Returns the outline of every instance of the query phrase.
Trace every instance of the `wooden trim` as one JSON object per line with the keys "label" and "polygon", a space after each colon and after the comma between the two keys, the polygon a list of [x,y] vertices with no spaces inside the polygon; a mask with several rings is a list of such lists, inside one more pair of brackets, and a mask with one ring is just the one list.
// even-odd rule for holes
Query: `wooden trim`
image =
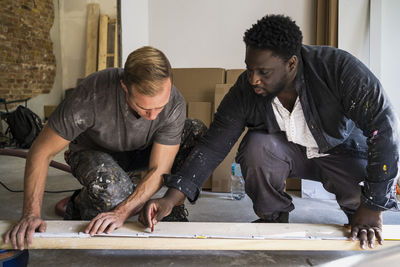
{"label": "wooden trim", "polygon": [[[32,245],[27,249],[97,249],[140,250],[242,250],[268,250],[305,251],[351,251],[360,250],[358,242],[342,240],[257,240],[203,239],[162,238],[135,238],[113,237],[95,237],[91,238],[35,238]],[[375,251],[381,249],[400,245],[400,241],[388,241],[382,246],[376,246]],[[11,249],[10,245],[6,246],[2,244],[0,248],[5,249]]]}
{"label": "wooden trim", "polygon": [[[348,230],[341,225],[303,224],[273,224],[231,223],[197,223],[159,222],[152,233],[137,222],[129,222],[109,235],[104,234],[92,237],[82,232],[88,224],[88,221],[47,221],[47,233],[35,233],[33,243],[28,249],[126,249],[149,250],[321,250],[360,250],[358,241],[351,241],[347,240]],[[377,249],[386,248],[400,244],[400,225],[384,225],[385,242],[383,246],[376,245]],[[8,221],[0,221],[0,232],[3,236],[14,222]],[[10,249],[11,245],[0,242],[0,249]]]}
{"label": "wooden trim", "polygon": [[98,68],[97,66],[98,71],[102,70],[107,68],[107,49],[108,29],[108,25],[109,17],[106,15],[102,15],[100,16],[99,35],[99,41],[98,62]]}
{"label": "wooden trim", "polygon": [[99,4],[92,3],[87,5],[87,22],[86,45],[86,56],[85,73],[85,77],[89,75],[97,70],[97,57],[98,35],[98,30],[99,20],[100,8]]}
{"label": "wooden trim", "polygon": [[118,46],[118,24],[116,20],[115,19],[114,28],[115,26],[114,35],[114,66],[115,68],[119,67],[119,65],[118,58],[119,60],[118,51],[119,53]]}
{"label": "wooden trim", "polygon": [[316,3],[316,45],[327,45],[335,47],[338,47],[338,0],[317,0]]}

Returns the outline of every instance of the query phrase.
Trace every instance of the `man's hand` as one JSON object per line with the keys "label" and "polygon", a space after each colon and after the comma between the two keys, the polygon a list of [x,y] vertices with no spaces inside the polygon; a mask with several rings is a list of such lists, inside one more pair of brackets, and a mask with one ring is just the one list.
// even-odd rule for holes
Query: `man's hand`
{"label": "man's hand", "polygon": [[123,224],[127,218],[128,217],[124,214],[116,211],[111,211],[113,212],[107,212],[98,214],[94,219],[93,218],[85,231],[86,234],[91,234],[89,235],[93,236],[96,234],[100,234],[104,232],[108,234],[123,225]]}
{"label": "man's hand", "polygon": [[383,243],[382,230],[382,223],[383,221],[382,216],[382,212],[369,209],[365,207],[360,206],[357,210],[353,216],[351,224],[351,239],[354,240],[358,237],[360,241],[360,246],[362,249],[366,249],[367,241],[370,248],[374,248],[375,237],[380,245],[384,244]]}
{"label": "man's hand", "polygon": [[178,190],[174,188],[169,188],[165,194],[163,198],[151,200],[148,201],[140,213],[139,220],[143,225],[152,228],[160,220],[171,213],[173,207],[184,203],[185,197],[183,193]]}
{"label": "man's hand", "polygon": [[11,240],[12,245],[14,249],[24,250],[24,243],[26,237],[28,248],[32,243],[34,231],[38,230],[40,232],[46,232],[46,224],[40,217],[36,216],[23,216],[18,223],[11,227],[11,229],[5,234],[4,242],[7,243]]}
{"label": "man's hand", "polygon": [[160,220],[171,213],[173,206],[174,208],[174,204],[170,199],[164,198],[161,198],[157,199],[149,200],[144,207],[141,212],[139,218],[139,222],[141,222],[144,226],[152,228]]}

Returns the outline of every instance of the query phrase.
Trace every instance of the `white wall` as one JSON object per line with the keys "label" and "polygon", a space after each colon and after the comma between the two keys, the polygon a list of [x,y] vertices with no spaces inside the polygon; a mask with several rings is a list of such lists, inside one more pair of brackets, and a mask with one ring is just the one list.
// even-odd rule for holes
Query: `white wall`
{"label": "white wall", "polygon": [[394,106],[397,113],[400,117],[400,92],[398,89],[398,62],[400,62],[400,54],[397,52],[400,45],[400,37],[399,33],[400,21],[398,14],[400,10],[400,1],[396,0],[345,0],[339,2],[339,47],[348,51],[363,61],[380,80],[391,101]]}
{"label": "white wall", "polygon": [[148,0],[121,0],[121,13],[122,45],[122,62],[121,66],[123,66],[129,53],[136,49],[149,44],[149,29]]}
{"label": "white wall", "polygon": [[[130,51],[144,45],[151,45],[162,50],[170,60],[173,67],[209,67],[236,68],[244,68],[244,44],[242,40],[245,30],[266,14],[281,13],[292,17],[302,29],[305,43],[314,43],[315,37],[315,0],[283,0],[279,1],[273,0],[170,0],[122,0],[122,35],[123,63]],[[133,28],[127,37],[126,27]],[[148,14],[146,18],[146,7]]]}
{"label": "white wall", "polygon": [[243,35],[246,30],[259,19],[267,14],[281,13],[292,17],[302,29],[305,43],[313,43],[315,39],[315,0],[301,0],[296,1],[288,0],[277,1],[273,0],[201,0],[149,0],[149,44],[163,50],[169,58],[173,67],[206,67],[245,68],[244,59],[245,49],[243,41]]}
{"label": "white wall", "polygon": [[[400,10],[400,1],[396,0],[372,0],[368,1],[360,0],[347,0],[339,2],[342,13],[339,17],[342,28],[340,32],[342,39],[342,48],[354,54],[368,65],[373,73],[379,78],[383,86],[396,110],[397,113],[400,117],[400,92],[398,89],[398,62],[400,62],[400,55],[397,51],[400,44],[399,28],[400,24],[400,17],[397,15]],[[369,17],[369,25],[365,24]],[[369,34],[366,33],[369,27]],[[368,39],[368,44],[365,43]]]}
{"label": "white wall", "polygon": [[370,65],[370,47],[369,43],[370,39],[369,32],[369,19],[370,17],[369,0],[345,0],[343,1],[339,1],[338,36],[338,47],[349,52],[355,56],[368,66]]}
{"label": "white wall", "polygon": [[399,76],[399,69],[400,55],[398,52],[400,45],[400,18],[399,14],[400,10],[400,1],[396,0],[385,0],[382,1],[381,40],[381,83],[390,97],[391,101],[395,107],[397,113],[400,117],[400,103]]}

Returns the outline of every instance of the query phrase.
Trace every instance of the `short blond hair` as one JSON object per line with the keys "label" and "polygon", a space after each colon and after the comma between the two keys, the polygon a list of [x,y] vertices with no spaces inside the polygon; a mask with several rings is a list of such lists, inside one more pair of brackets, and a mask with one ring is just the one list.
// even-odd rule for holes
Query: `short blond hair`
{"label": "short blond hair", "polygon": [[167,78],[172,79],[172,69],[169,61],[163,52],[151,46],[144,46],[130,53],[125,63],[124,70],[124,82],[128,89],[129,94],[131,94],[131,86],[134,85],[138,92],[145,95],[153,96],[159,93],[161,89],[159,82]]}

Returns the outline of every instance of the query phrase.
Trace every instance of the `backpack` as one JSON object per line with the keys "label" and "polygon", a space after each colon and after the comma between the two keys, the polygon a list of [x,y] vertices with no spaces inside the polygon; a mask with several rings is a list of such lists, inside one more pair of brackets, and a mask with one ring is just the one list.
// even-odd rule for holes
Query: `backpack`
{"label": "backpack", "polygon": [[23,148],[25,149],[30,148],[32,144],[35,139],[39,134],[43,127],[41,120],[38,115],[33,112],[28,108],[20,105],[16,110],[5,114],[5,120],[9,126],[6,132],[10,131],[14,140],[19,148]]}

